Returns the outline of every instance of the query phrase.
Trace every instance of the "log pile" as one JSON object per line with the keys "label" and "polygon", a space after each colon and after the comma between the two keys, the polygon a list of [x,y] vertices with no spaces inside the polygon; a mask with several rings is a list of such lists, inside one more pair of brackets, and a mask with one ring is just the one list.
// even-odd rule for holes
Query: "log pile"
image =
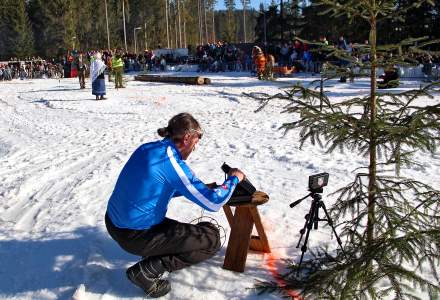
{"label": "log pile", "polygon": [[187,76],[183,77],[179,76],[167,76],[157,75],[141,74],[143,75],[138,75],[133,78],[137,81],[155,82],[176,83],[180,83],[198,85],[210,84],[211,80],[208,78],[203,77],[199,76]]}

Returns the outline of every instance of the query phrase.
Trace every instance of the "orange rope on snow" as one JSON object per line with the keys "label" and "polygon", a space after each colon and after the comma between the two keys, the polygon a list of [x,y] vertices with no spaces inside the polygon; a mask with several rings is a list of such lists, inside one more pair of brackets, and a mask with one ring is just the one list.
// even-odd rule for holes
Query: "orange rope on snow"
{"label": "orange rope on snow", "polygon": [[276,266],[275,267],[275,262],[280,259],[280,256],[275,254],[272,249],[272,253],[266,253],[265,256],[265,266],[266,268],[271,274],[276,281],[279,286],[286,290],[286,292],[292,299],[299,300],[303,300],[303,299],[297,291],[285,288],[286,284],[285,280],[284,280],[278,272]]}
{"label": "orange rope on snow", "polygon": [[[264,267],[268,270],[279,286],[283,288],[287,294],[292,298],[290,299],[299,300],[304,300],[304,298],[300,296],[300,293],[294,290],[286,288],[286,282],[278,272],[276,265],[276,261],[280,261],[282,254],[278,252],[271,248],[271,253],[264,253],[265,263]],[[264,221],[264,226],[267,231],[271,231],[273,225]],[[270,236],[270,234],[267,235]]]}

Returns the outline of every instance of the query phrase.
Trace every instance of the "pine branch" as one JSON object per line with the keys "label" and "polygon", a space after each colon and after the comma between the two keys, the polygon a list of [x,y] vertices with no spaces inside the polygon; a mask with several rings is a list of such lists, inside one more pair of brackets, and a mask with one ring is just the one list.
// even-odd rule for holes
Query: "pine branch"
{"label": "pine branch", "polygon": [[[304,296],[334,299],[376,299],[393,293],[396,299],[415,298],[410,283],[432,295],[439,294],[440,288],[436,267],[440,259],[440,192],[418,181],[397,176],[386,176],[393,165],[398,175],[402,164],[409,166],[413,163],[412,154],[421,151],[435,153],[440,139],[440,105],[421,105],[416,101],[420,97],[432,98],[440,89],[434,84],[401,93],[375,92],[375,68],[393,63],[412,62],[410,58],[415,53],[420,53],[438,41],[428,41],[423,38],[409,39],[397,44],[376,47],[377,20],[396,16],[428,1],[413,1],[411,5],[402,8],[390,0],[375,1],[365,0],[324,0],[319,3],[326,7],[325,13],[330,13],[334,16],[346,16],[351,20],[362,18],[370,22],[370,38],[371,46],[359,47],[360,52],[370,52],[372,62],[363,64],[351,60],[352,67],[371,68],[371,95],[332,103],[324,92],[296,85],[279,97],[266,96],[261,102],[265,107],[271,100],[279,99],[287,103],[282,112],[298,114],[293,121],[284,123],[281,127],[286,132],[296,128],[299,132],[301,148],[306,141],[326,148],[327,152],[348,150],[370,156],[368,172],[357,174],[355,180],[337,191],[338,197],[330,212],[345,243],[343,252],[331,253],[326,249],[315,254],[300,266],[293,264],[285,278],[288,287],[300,290]],[[320,88],[327,79],[344,73],[339,67],[329,64],[321,75]],[[320,50],[337,59],[350,61],[347,53],[334,47],[323,46]],[[436,281],[423,277],[423,271],[428,265]],[[389,52],[397,52],[392,58]]]}
{"label": "pine branch", "polygon": [[[411,158],[412,154],[419,150],[433,153],[437,149],[437,145],[440,140],[440,104],[424,106],[418,106],[413,104],[417,98],[423,96],[432,98],[434,92],[438,92],[440,83],[433,83],[417,90],[413,90],[395,94],[389,93],[377,94],[378,103],[377,120],[371,123],[368,118],[369,110],[368,102],[369,97],[355,98],[332,104],[329,98],[317,91],[298,85],[293,86],[290,90],[271,96],[264,94],[245,94],[263,103],[257,110],[258,112],[275,99],[287,101],[282,113],[300,113],[300,120],[282,124],[280,129],[284,129],[286,134],[293,129],[300,129],[300,146],[302,147],[306,141],[310,141],[312,145],[318,144],[327,148],[327,154],[337,149],[347,149],[352,150],[356,149],[363,155],[369,148],[369,132],[372,126],[377,131],[376,142],[381,154],[385,155],[386,163],[396,163],[396,170],[400,171],[401,163],[408,166],[415,163]],[[363,112],[357,112],[361,107]]]}

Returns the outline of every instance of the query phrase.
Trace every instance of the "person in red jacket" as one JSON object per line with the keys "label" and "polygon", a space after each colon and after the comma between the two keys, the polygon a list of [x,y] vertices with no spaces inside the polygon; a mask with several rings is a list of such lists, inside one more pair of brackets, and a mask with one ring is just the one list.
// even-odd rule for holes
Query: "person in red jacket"
{"label": "person in red jacket", "polygon": [[258,79],[263,79],[266,65],[266,58],[263,52],[260,47],[256,46],[254,46],[252,50],[252,56],[254,63],[256,67],[256,71]]}

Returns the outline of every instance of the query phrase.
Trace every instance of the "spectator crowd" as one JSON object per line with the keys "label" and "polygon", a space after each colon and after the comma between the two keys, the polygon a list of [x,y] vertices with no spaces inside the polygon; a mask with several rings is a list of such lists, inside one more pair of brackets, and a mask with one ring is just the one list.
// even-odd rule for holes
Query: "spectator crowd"
{"label": "spectator crowd", "polygon": [[[136,54],[128,52],[122,54],[124,73],[135,71],[166,71],[168,66],[179,65],[195,65],[198,72],[254,72],[256,67],[252,57],[252,47],[256,44],[235,44],[220,41],[199,46],[185,55],[174,55],[170,52],[165,52],[146,50],[142,53]],[[51,78],[76,77],[77,59],[80,53],[84,55],[87,64],[97,50],[83,52],[74,50],[57,59],[46,60],[39,58],[31,58],[20,60],[13,58],[6,62],[0,62],[0,81],[6,80],[32,78]],[[289,43],[277,43],[264,46],[260,45],[266,55],[272,55],[275,59],[275,65],[283,67],[294,68],[295,72],[304,72],[319,73],[324,62],[336,59],[328,58],[326,52],[320,51],[316,45],[310,45],[299,40],[295,40]],[[347,42],[343,36],[333,43],[329,43],[324,35],[319,40],[322,45],[332,45],[343,52],[354,61],[360,61],[365,62],[369,60],[369,55],[359,50],[369,42],[359,43]],[[440,69],[440,57],[420,54],[412,58],[423,66],[422,70],[427,78],[437,77]],[[112,71],[112,58],[116,50],[99,50],[102,54],[102,58],[107,67],[108,72]],[[350,61],[339,58],[335,63],[343,67],[350,65]]]}
{"label": "spectator crowd", "polygon": [[0,81],[8,81],[13,79],[38,78],[59,78],[63,77],[62,71],[63,67],[61,63],[57,63],[54,61],[47,61],[40,58],[28,58],[24,60],[18,60],[17,58],[13,58],[6,62],[0,62]]}

